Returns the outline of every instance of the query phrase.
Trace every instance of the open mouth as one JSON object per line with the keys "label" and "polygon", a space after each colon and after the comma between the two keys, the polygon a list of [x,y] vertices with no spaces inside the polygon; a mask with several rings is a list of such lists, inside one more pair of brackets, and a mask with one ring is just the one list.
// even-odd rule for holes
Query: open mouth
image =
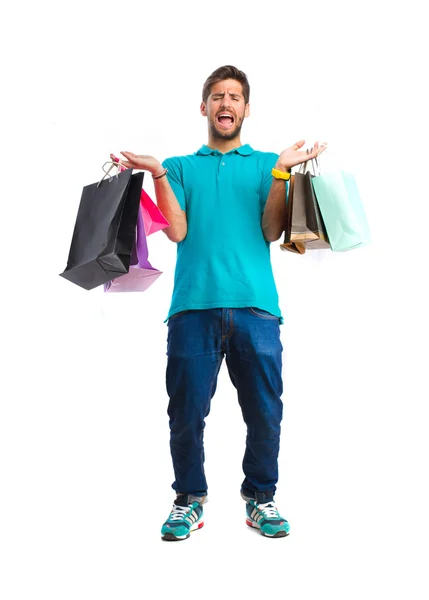
{"label": "open mouth", "polygon": [[227,129],[231,128],[234,124],[235,120],[232,114],[225,112],[221,112],[217,117],[217,121],[221,128],[223,129]]}

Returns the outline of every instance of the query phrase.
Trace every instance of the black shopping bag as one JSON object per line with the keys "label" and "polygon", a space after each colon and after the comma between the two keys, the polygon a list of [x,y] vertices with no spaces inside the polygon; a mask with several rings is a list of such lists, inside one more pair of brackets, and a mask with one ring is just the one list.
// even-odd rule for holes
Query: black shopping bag
{"label": "black shopping bag", "polygon": [[107,179],[84,187],[82,193],[66,268],[60,275],[85,289],[90,290],[129,272],[131,253],[136,241],[136,229],[144,172],[132,175],[132,169],[128,169]]}

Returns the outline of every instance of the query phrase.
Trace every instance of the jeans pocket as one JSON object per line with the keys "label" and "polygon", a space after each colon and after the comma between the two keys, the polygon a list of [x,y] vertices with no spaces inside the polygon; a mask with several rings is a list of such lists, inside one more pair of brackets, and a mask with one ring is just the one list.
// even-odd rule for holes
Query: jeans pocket
{"label": "jeans pocket", "polygon": [[279,317],[273,315],[267,311],[254,307],[250,307],[249,310],[251,314],[259,318],[263,319],[279,321]]}

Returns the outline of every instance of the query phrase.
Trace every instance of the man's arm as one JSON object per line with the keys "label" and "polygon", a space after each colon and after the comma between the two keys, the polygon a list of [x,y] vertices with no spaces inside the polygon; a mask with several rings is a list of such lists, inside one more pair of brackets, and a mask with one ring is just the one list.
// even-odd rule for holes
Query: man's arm
{"label": "man's arm", "polygon": [[275,179],[273,176],[273,179],[265,207],[262,219],[262,228],[265,239],[269,242],[275,242],[280,238],[285,228],[287,212],[286,195],[286,181],[281,179]]}
{"label": "man's arm", "polygon": [[[163,230],[170,240],[177,243],[183,241],[187,234],[187,223],[186,212],[181,207],[166,176],[158,179],[154,179],[155,192],[158,206],[161,211],[171,225]],[[161,164],[158,172],[163,172]]]}
{"label": "man's arm", "polygon": [[[270,242],[277,241],[280,237],[285,228],[287,212],[285,182],[283,179],[275,179],[274,176],[264,210],[262,221],[262,228],[265,239]],[[294,166],[315,158],[327,148],[326,142],[319,146],[319,142],[315,142],[314,147],[306,152],[300,150],[305,144],[305,140],[300,141],[283,151],[280,155],[275,166],[276,170],[287,172]]]}

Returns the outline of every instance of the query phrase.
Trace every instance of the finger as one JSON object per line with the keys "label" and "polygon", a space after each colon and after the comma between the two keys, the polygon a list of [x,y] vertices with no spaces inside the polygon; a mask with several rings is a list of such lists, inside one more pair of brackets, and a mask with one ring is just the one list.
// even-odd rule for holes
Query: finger
{"label": "finger", "polygon": [[318,156],[319,152],[319,143],[317,140],[314,144],[314,146],[310,148],[308,152],[309,156],[309,159],[312,159]]}
{"label": "finger", "polygon": [[305,144],[305,140],[300,140],[291,147],[295,150],[298,150],[300,148]]}
{"label": "finger", "polygon": [[127,152],[129,151],[125,152],[119,152],[124,156],[125,156],[130,159],[138,157],[137,156],[137,155],[131,152]]}
{"label": "finger", "polygon": [[121,164],[129,168],[133,168],[133,163],[129,161],[121,160]]}
{"label": "finger", "polygon": [[318,154],[318,142],[316,141],[314,145],[314,146],[307,150],[308,154],[308,158],[311,159],[317,156]]}
{"label": "finger", "polygon": [[318,150],[317,155],[321,154],[323,152],[327,149],[327,142],[323,142],[320,146],[318,144]]}

